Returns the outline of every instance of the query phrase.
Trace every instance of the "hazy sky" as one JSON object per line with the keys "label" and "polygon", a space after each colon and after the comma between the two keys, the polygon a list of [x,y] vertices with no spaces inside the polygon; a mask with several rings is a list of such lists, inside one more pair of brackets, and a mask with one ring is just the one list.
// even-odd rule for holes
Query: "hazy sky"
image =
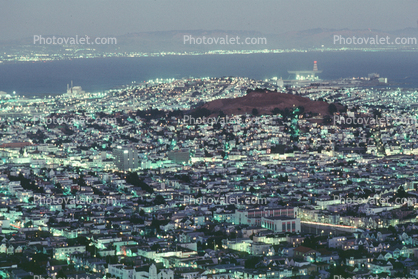
{"label": "hazy sky", "polygon": [[120,35],[132,32],[173,30],[215,29],[232,30],[254,30],[269,33],[278,33],[316,28],[339,28],[362,29],[370,28],[389,31],[409,27],[417,27],[418,13],[418,0],[286,0],[257,0],[253,1],[243,0],[129,0],[125,1],[121,0],[0,0],[0,40],[27,37],[35,35],[58,35],[71,36],[80,35],[99,36]]}

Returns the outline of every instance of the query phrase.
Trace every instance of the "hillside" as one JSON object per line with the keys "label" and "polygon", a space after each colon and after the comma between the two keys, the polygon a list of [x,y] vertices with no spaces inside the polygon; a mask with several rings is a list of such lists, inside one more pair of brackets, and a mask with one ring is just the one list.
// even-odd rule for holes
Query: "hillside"
{"label": "hillside", "polygon": [[[280,93],[267,90],[258,90],[254,91],[250,91],[246,96],[233,99],[220,99],[206,103],[199,108],[208,109],[212,115],[218,115],[221,111],[226,115],[239,115],[247,113],[251,114],[254,108],[257,109],[259,115],[266,114],[272,114],[272,111],[276,108],[282,110],[295,108],[300,106],[304,107],[304,112],[311,112],[315,114],[319,114],[320,116],[331,115],[329,112],[329,104],[322,101],[314,101],[308,98],[296,95],[284,93]],[[344,108],[340,105],[335,104],[338,110]]]}

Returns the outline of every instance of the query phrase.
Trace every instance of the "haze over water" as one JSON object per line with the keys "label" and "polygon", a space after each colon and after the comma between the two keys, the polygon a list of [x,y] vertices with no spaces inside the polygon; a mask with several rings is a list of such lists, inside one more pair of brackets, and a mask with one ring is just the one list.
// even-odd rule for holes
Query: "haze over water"
{"label": "haze over water", "polygon": [[121,86],[130,84],[134,81],[138,82],[161,78],[206,77],[236,76],[253,78],[258,80],[276,77],[286,79],[290,77],[286,70],[311,70],[314,60],[318,61],[318,68],[324,72],[318,76],[323,80],[366,76],[370,73],[379,73],[381,77],[387,77],[392,87],[418,87],[418,74],[416,70],[418,63],[418,56],[416,52],[309,52],[302,53],[227,55],[175,56],[128,58],[83,59],[47,62],[4,64],[0,64],[0,91],[13,92],[27,97],[48,94],[52,95],[61,94],[66,91],[66,85],[72,80],[87,92],[98,92]]}

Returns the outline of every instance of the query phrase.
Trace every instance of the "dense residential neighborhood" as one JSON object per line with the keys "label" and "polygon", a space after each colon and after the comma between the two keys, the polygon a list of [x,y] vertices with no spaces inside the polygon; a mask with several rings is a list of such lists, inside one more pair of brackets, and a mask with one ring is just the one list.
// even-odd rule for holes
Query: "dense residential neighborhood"
{"label": "dense residential neighborhood", "polygon": [[[104,93],[87,93],[72,84],[64,95],[37,100],[2,95],[0,133],[0,276],[13,279],[44,278],[116,278],[120,279],[241,278],[333,278],[337,275],[344,277],[418,277],[418,233],[416,201],[418,197],[418,150],[416,124],[404,120],[416,120],[416,92],[403,89],[374,89],[330,83],[320,83],[307,86],[284,86],[281,79],[258,81],[245,78],[214,78],[153,81]],[[267,113],[252,100],[268,98],[271,94],[286,99],[308,100],[305,107],[299,104],[284,108],[276,107]],[[231,115],[208,109],[204,105],[215,100],[248,100],[247,107],[234,107],[243,114]],[[316,106],[327,107],[321,113]]]}

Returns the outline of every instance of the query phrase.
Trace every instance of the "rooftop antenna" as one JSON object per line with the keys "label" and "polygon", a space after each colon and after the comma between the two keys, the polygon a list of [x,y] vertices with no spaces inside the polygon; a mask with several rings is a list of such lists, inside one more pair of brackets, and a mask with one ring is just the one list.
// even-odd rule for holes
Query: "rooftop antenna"
{"label": "rooftop antenna", "polygon": [[73,93],[73,81],[71,79],[71,93]]}

